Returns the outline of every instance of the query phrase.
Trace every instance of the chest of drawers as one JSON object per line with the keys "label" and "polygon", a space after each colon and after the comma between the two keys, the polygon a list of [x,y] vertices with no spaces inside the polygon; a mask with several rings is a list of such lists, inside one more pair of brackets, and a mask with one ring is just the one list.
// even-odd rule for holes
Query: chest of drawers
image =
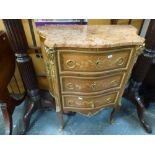
{"label": "chest of drawers", "polygon": [[140,52],[141,46],[143,45],[144,39],[137,35],[135,27],[129,26],[121,26],[115,25],[99,26],[47,26],[39,27],[39,31],[41,43],[42,52],[46,68],[48,78],[49,82],[50,90],[51,95],[55,98],[56,106],[56,111],[60,119],[62,128],[64,126],[63,117],[63,112],[73,111],[78,112],[84,115],[88,116],[92,116],[103,109],[109,107],[113,108],[111,115],[111,120],[121,104],[121,99],[124,89],[129,77],[134,64]]}

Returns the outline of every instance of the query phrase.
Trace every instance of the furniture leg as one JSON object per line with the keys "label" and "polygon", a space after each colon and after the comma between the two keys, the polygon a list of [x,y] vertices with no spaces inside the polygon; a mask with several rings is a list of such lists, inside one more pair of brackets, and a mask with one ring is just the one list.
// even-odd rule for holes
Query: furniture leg
{"label": "furniture leg", "polygon": [[22,98],[18,100],[16,100],[9,96],[9,93],[7,89],[3,90],[4,93],[3,94],[1,97],[1,108],[4,120],[5,126],[5,134],[12,134],[12,129],[13,131],[12,126],[13,126],[12,117],[15,107],[17,106],[24,101],[25,97],[25,96]]}
{"label": "furniture leg", "polygon": [[5,128],[5,135],[11,135],[12,133],[12,123],[13,125],[12,120],[12,116],[9,111],[7,107],[6,103],[2,103],[1,106],[1,108],[4,120]]}
{"label": "furniture leg", "polygon": [[114,118],[117,112],[119,111],[120,107],[121,106],[116,106],[118,107],[114,107],[111,113],[110,118],[110,123],[112,124],[114,120]]}
{"label": "furniture leg", "polygon": [[62,111],[58,112],[57,111],[57,115],[61,125],[61,129],[64,129],[64,124],[63,115]]}
{"label": "furniture leg", "polygon": [[26,111],[24,115],[23,121],[24,123],[24,127],[23,134],[29,129],[30,125],[30,120],[32,113],[33,115],[34,109],[34,103],[30,102],[32,103],[27,104]]}
{"label": "furniture leg", "polygon": [[125,91],[123,96],[128,99],[136,106],[137,110],[137,114],[139,118],[140,123],[142,124],[145,130],[149,133],[153,132],[152,131],[151,128],[148,124],[144,119],[144,107],[143,102],[139,94],[140,87],[146,76],[149,70],[151,65],[152,65],[153,58],[155,55],[155,53],[147,49],[145,49],[143,54],[139,56],[139,57],[132,71],[131,78],[129,82],[128,88]]}
{"label": "furniture leg", "polygon": [[143,103],[141,99],[138,95],[135,95],[135,102],[132,102],[136,105],[138,117],[140,121],[140,122],[144,128],[148,133],[152,133],[152,130],[148,123],[144,120],[144,107]]}
{"label": "furniture leg", "polygon": [[30,99],[28,99],[28,103],[26,104],[25,111],[23,119],[24,127],[23,134],[29,129],[30,125],[30,121],[32,114],[40,108],[41,107],[40,103],[41,105],[41,101],[40,96],[37,96],[38,90],[34,90],[36,91],[29,91],[28,93],[28,97],[29,95]]}
{"label": "furniture leg", "polygon": [[144,116],[144,106],[141,98],[138,91],[139,91],[139,86],[140,88],[141,83],[137,83],[136,81],[131,80],[129,85],[127,89],[125,91],[123,96],[132,102],[136,107],[138,117],[140,122],[144,128],[148,133],[152,133],[152,130],[148,123],[145,121]]}

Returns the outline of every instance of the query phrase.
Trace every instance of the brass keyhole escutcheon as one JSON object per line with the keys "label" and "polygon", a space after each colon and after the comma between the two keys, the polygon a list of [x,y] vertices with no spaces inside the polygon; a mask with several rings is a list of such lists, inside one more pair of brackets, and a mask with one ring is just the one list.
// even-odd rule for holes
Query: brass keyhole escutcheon
{"label": "brass keyhole escutcheon", "polygon": [[114,81],[111,81],[110,85],[113,86],[113,87],[118,85],[118,81],[116,80],[112,80]]}
{"label": "brass keyhole escutcheon", "polygon": [[70,67],[71,69],[75,67],[76,63],[75,60],[67,60],[66,63],[69,69]]}
{"label": "brass keyhole escutcheon", "polygon": [[101,60],[98,58],[95,63],[96,64],[96,68],[100,67],[101,64]]}
{"label": "brass keyhole escutcheon", "polygon": [[91,87],[94,91],[96,88],[96,82],[94,82],[91,84]]}
{"label": "brass keyhole escutcheon", "polygon": [[96,65],[99,65],[100,64],[100,60],[97,60],[96,63]]}
{"label": "brass keyhole escutcheon", "polygon": [[124,63],[124,59],[121,57],[116,60],[116,64],[119,66],[122,66]]}

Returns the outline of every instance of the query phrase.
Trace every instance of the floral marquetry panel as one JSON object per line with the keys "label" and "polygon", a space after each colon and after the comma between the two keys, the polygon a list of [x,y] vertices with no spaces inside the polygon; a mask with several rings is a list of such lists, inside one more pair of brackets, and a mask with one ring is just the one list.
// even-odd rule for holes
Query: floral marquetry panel
{"label": "floral marquetry panel", "polygon": [[61,61],[60,68],[60,72],[74,71],[77,72],[99,72],[116,69],[126,69],[128,66],[128,62],[130,59],[131,54],[132,50],[130,49],[117,49],[119,50],[102,51],[96,52],[98,51],[93,52],[87,51],[80,51],[82,52],[74,51],[60,51],[60,57]]}
{"label": "floral marquetry panel", "polygon": [[113,74],[109,76],[101,77],[103,76],[99,77],[93,76],[95,77],[89,77],[85,78],[81,77],[67,76],[62,76],[61,81],[62,90],[63,94],[68,93],[75,93],[75,92],[80,94],[83,93],[88,93],[95,92],[93,93],[100,91],[107,91],[111,88],[116,89],[121,87],[122,83],[125,73],[121,73],[119,74]]}

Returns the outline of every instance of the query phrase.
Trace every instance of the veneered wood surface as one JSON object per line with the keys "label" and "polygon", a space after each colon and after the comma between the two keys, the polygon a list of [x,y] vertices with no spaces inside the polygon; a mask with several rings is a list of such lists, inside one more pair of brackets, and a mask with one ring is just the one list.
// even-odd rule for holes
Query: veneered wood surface
{"label": "veneered wood surface", "polygon": [[69,71],[78,72],[100,72],[108,70],[112,70],[116,69],[125,68],[127,67],[128,62],[131,52],[131,48],[126,48],[128,49],[120,49],[116,50],[102,51],[97,52],[97,51],[93,53],[88,51],[84,52],[80,52],[77,50],[59,51],[60,53],[60,72],[65,72]]}
{"label": "veneered wood surface", "polygon": [[68,94],[66,93],[74,94],[90,93],[102,91],[107,91],[112,88],[117,89],[121,87],[124,74],[125,73],[119,73],[115,74],[114,74],[107,76],[95,77],[95,76],[90,77],[86,77],[70,76],[62,76],[61,78],[62,94]]}
{"label": "veneered wood surface", "polygon": [[115,93],[101,95],[91,96],[82,96],[78,95],[80,96],[70,95],[64,95],[62,96],[63,100],[64,109],[65,108],[74,108],[76,109],[81,108],[81,110],[87,108],[92,109],[101,107],[105,105],[108,106],[110,104],[115,104],[115,101],[117,96],[117,92],[115,92]]}

